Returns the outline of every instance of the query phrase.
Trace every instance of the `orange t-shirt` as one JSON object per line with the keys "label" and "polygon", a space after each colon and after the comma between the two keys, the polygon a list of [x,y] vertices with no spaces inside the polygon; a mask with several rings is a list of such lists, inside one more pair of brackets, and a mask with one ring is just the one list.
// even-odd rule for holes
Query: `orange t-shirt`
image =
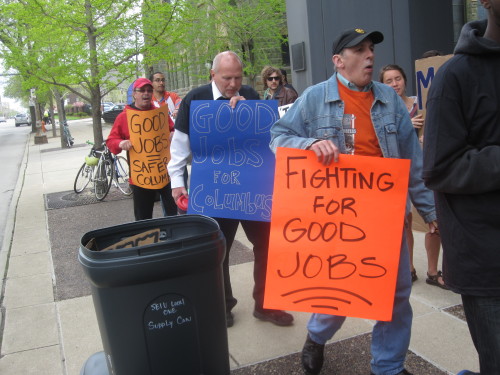
{"label": "orange t-shirt", "polygon": [[342,122],[342,126],[346,143],[347,152],[352,154],[368,156],[375,156],[382,157],[383,155],[372,123],[370,110],[374,100],[373,91],[362,92],[351,90],[338,81],[339,92],[344,104],[344,117]]}

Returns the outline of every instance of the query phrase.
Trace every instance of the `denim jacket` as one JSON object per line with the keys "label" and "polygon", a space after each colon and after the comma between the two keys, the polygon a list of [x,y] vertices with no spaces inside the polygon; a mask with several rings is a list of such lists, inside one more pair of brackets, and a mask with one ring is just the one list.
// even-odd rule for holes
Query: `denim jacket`
{"label": "denim jacket", "polygon": [[[272,126],[270,147],[274,153],[277,147],[283,147],[307,149],[317,140],[329,139],[339,148],[341,153],[345,153],[346,146],[342,128],[342,120],[344,113],[344,104],[339,95],[337,76],[336,72],[330,79],[308,88],[304,92],[282,118]],[[403,102],[392,88],[378,82],[373,82],[374,101],[371,108],[371,119],[384,157],[389,158],[411,159],[409,186],[409,193],[411,201],[426,223],[436,220],[433,193],[424,186],[422,175],[422,151],[406,108]],[[409,201],[407,207],[407,213],[410,207]]]}

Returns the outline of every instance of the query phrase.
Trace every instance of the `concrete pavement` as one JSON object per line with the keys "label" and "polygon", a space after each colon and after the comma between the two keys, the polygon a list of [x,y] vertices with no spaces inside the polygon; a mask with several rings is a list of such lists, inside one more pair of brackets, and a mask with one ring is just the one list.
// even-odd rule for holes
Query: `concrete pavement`
{"label": "concrete pavement", "polygon": [[[34,145],[33,134],[27,145],[8,220],[4,243],[0,252],[0,272],[2,279],[0,373],[4,375],[34,374],[61,375],[78,375],[86,359],[94,353],[103,350],[92,300],[83,281],[70,286],[72,277],[77,280],[78,264],[68,272],[69,262],[76,264],[77,249],[70,240],[78,240],[87,228],[85,223],[100,224],[99,218],[109,212],[124,213],[106,218],[106,223],[116,220],[129,220],[132,208],[131,201],[107,201],[83,207],[67,207],[49,211],[46,198],[52,194],[71,191],[76,173],[90,147],[83,144],[92,137],[92,126],[88,120],[69,123],[76,147],[61,150],[59,138],[52,138],[52,130],[47,131],[48,144]],[[426,257],[424,246],[424,233],[415,229],[415,264],[420,278],[414,285],[411,300],[414,311],[413,329],[407,368],[416,374],[454,374],[463,369],[478,371],[478,361],[465,321],[461,318],[460,297],[453,293],[425,284]],[[248,242],[240,230],[236,240],[240,247],[231,263],[231,274],[234,293],[239,302],[234,311],[236,324],[228,330],[231,369],[233,374],[301,374],[299,354],[306,336],[306,323],[310,314],[294,312],[295,322],[293,326],[284,328],[256,320],[252,315],[253,303],[251,295],[253,285],[251,255]],[[341,331],[328,346],[325,366],[322,374],[369,374],[369,336],[374,322],[361,319],[348,319]],[[66,237],[68,260],[61,261]],[[111,127],[105,124],[104,131],[106,137]]]}

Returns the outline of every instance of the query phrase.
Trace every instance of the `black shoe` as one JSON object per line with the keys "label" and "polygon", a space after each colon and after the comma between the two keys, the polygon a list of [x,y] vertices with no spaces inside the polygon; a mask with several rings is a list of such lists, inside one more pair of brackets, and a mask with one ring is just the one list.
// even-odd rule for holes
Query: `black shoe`
{"label": "black shoe", "polygon": [[267,321],[275,324],[279,326],[288,326],[292,324],[294,319],[292,315],[284,311],[280,310],[265,309],[259,310],[255,309],[253,313],[254,317],[260,320]]}
{"label": "black shoe", "polygon": [[[404,369],[399,373],[396,375],[413,375],[413,374],[409,372],[405,369]],[[371,375],[374,375],[372,372]]]}
{"label": "black shoe", "polygon": [[226,312],[226,327],[228,328],[233,326],[234,324],[234,314],[233,316],[232,312]]}
{"label": "black shoe", "polygon": [[324,345],[319,344],[313,341],[308,335],[302,351],[302,365],[304,369],[308,375],[314,375],[319,374],[323,365],[324,357]]}
{"label": "black shoe", "polygon": [[446,290],[449,290],[448,286],[446,284],[442,284],[438,281],[440,277],[443,281],[444,283],[443,275],[441,271],[438,271],[436,275],[429,275],[429,273],[427,273],[427,277],[426,282],[427,284],[439,287]]}
{"label": "black shoe", "polygon": [[412,283],[418,280],[418,277],[416,273],[416,272],[415,268],[412,272],[411,270],[411,279]]}

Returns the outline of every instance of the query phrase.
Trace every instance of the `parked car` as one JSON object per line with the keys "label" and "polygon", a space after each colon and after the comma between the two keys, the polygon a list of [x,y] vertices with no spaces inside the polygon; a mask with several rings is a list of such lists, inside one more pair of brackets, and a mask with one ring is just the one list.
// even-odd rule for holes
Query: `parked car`
{"label": "parked car", "polygon": [[101,107],[102,112],[106,112],[110,110],[111,110],[114,105],[114,103],[112,102],[102,102]]}
{"label": "parked car", "polygon": [[30,119],[28,115],[19,113],[15,115],[15,126],[17,127],[21,125],[25,124],[29,126],[30,124]]}
{"label": "parked car", "polygon": [[6,118],[4,116],[0,116],[0,122],[6,122]]}
{"label": "parked car", "polygon": [[122,112],[126,105],[127,104],[117,104],[110,108],[111,109],[107,111],[103,112],[102,117],[106,123],[114,123],[115,120],[118,115]]}

